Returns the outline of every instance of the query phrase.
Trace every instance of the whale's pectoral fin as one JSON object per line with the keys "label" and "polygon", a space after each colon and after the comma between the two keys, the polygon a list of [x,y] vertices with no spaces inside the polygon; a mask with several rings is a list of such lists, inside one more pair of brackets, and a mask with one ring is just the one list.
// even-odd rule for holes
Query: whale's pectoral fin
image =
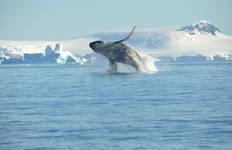
{"label": "whale's pectoral fin", "polygon": [[143,66],[142,68],[142,62],[140,56],[136,54],[135,56],[131,57],[129,57],[129,64],[136,69],[137,72],[142,72],[143,68],[142,70]]}
{"label": "whale's pectoral fin", "polygon": [[135,25],[132,30],[127,37],[121,40],[113,42],[116,43],[120,43],[125,41],[129,39],[132,35],[136,27]]}
{"label": "whale's pectoral fin", "polygon": [[110,66],[110,70],[108,71],[113,72],[117,72],[117,62],[110,60],[109,59]]}

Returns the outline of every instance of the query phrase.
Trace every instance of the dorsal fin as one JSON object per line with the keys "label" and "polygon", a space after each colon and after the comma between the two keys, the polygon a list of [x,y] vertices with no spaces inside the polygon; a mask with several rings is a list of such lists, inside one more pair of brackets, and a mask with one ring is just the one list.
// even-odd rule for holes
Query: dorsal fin
{"label": "dorsal fin", "polygon": [[129,39],[133,33],[136,27],[135,25],[132,30],[127,37],[121,40],[113,42],[116,43],[120,43],[125,41]]}

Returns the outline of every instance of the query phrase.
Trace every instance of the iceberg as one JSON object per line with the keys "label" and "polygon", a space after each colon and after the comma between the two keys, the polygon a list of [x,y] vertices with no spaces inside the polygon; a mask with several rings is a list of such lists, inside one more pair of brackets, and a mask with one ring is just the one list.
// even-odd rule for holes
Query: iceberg
{"label": "iceberg", "polygon": [[[130,46],[135,48],[139,52],[148,54],[162,61],[212,61],[223,60],[228,61],[232,60],[232,36],[224,34],[223,32],[209,21],[199,21],[199,22],[188,25],[182,27],[138,29],[136,31],[128,42]],[[12,41],[0,40],[0,63],[7,63],[12,62],[21,63],[38,63],[79,64],[92,63],[90,64],[103,63],[108,63],[103,58],[96,55],[94,53],[89,47],[89,42],[98,40],[109,41],[114,41],[123,38],[128,34],[128,30],[121,30],[119,31],[115,31],[103,32],[69,40],[53,41]]]}
{"label": "iceberg", "polygon": [[59,43],[57,43],[53,45],[47,45],[44,51],[45,52],[37,53],[23,53],[21,49],[16,48],[12,47],[2,48],[0,50],[0,63],[3,64],[42,64],[47,63],[70,64],[83,64],[87,62],[88,61],[84,58],[78,57],[73,55],[71,52],[65,51],[62,50],[62,45]]}

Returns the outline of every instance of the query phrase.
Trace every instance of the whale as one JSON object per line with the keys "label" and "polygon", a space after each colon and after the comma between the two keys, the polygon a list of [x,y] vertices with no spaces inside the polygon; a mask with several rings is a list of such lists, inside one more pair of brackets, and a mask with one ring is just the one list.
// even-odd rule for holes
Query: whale
{"label": "whale", "polygon": [[128,36],[123,39],[116,41],[112,42],[102,41],[100,40],[89,43],[89,47],[95,52],[100,54],[106,57],[109,61],[110,71],[113,72],[117,72],[118,68],[118,63],[120,63],[132,66],[138,72],[142,72],[142,58],[138,52],[133,48],[129,46],[129,45],[125,43],[132,35],[136,27],[135,25],[132,30],[128,35]]}

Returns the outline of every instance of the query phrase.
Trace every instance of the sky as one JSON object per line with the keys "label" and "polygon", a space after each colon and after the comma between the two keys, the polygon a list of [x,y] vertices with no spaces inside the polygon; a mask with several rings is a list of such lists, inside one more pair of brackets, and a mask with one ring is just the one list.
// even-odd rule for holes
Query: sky
{"label": "sky", "polygon": [[174,26],[182,26],[194,23],[200,20],[208,20],[221,30],[223,33],[232,35],[232,0],[0,0],[0,40],[61,40],[70,39],[87,35],[104,31],[126,29],[130,30],[132,26],[136,25],[139,28],[154,28]]}

